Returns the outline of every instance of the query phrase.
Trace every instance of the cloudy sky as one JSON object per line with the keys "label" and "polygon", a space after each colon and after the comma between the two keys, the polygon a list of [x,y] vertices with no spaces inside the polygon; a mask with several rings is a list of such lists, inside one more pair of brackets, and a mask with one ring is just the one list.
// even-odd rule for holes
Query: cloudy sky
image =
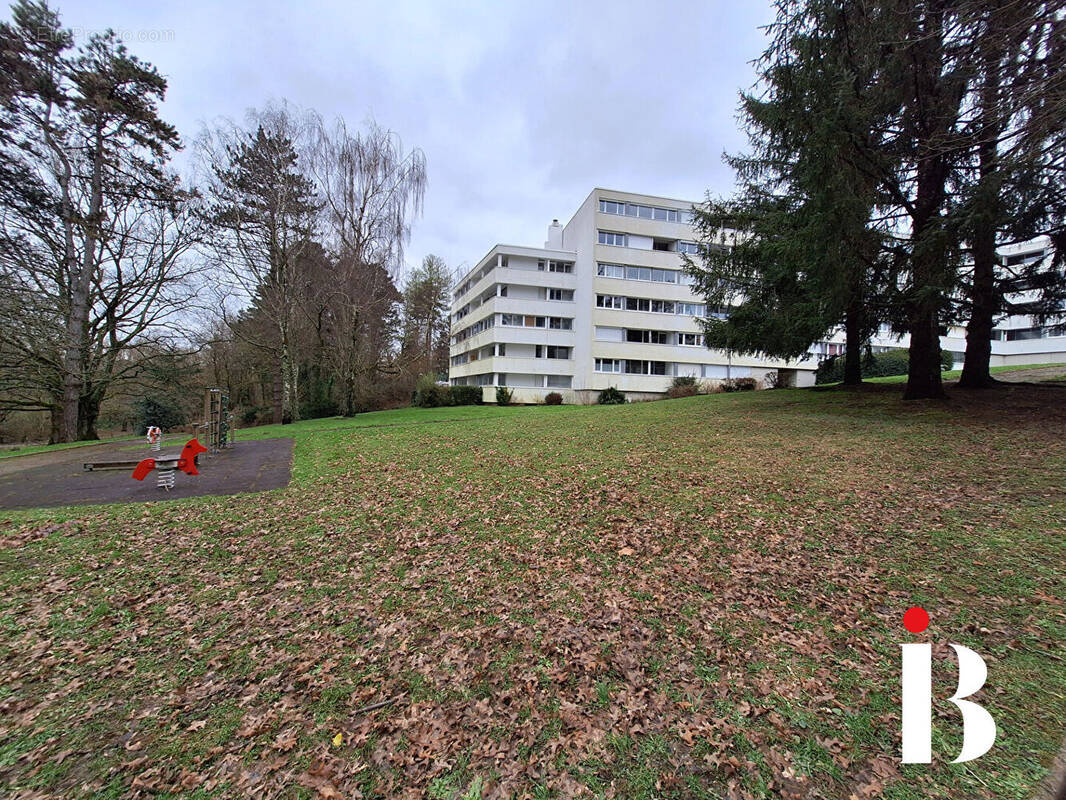
{"label": "cloudy sky", "polygon": [[280,99],[358,124],[371,117],[400,134],[405,146],[425,151],[429,178],[423,217],[416,222],[406,258],[412,264],[435,252],[452,267],[475,263],[496,242],[541,246],[553,216],[565,222],[595,185],[695,200],[706,192],[728,193],[734,182],[720,155],[745,145],[736,121],[737,90],[753,83],[752,61],[764,48],[763,26],[773,18],[766,0],[658,0],[599,2],[474,3],[392,0],[333,2],[204,2],[132,3],[127,0],[51,0],[75,35],[109,27],[121,32],[134,53],[155,64],[170,81],[163,114],[189,142],[205,124],[221,116],[242,119],[246,109]]}

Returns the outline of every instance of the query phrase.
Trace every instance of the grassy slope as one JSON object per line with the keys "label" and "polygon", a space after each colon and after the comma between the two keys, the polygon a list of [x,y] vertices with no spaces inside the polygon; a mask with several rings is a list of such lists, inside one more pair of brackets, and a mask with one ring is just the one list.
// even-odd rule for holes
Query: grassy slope
{"label": "grassy slope", "polygon": [[[9,529],[0,558],[0,785],[73,796],[83,790],[107,797],[144,789],[166,796],[400,796],[449,797],[498,790],[541,796],[719,797],[730,789],[748,795],[1028,798],[1061,740],[1066,707],[1064,576],[1066,425],[1061,413],[1034,409],[1033,389],[1004,389],[1006,406],[901,404],[895,394],[787,391],[703,397],[622,407],[412,410],[253,431],[297,437],[293,484],[264,495],[2,514],[0,525]],[[898,767],[898,642],[917,639],[901,629],[902,611],[917,602],[932,612],[928,637],[945,660],[949,640],[973,647],[989,661],[989,683],[980,698],[1000,723],[999,741],[989,754],[967,765],[949,765],[960,741],[953,706],[939,702],[933,767]],[[937,670],[938,698],[952,693],[954,669]],[[1036,400],[1061,409],[1061,395],[1045,389]],[[359,710],[389,697],[399,700],[379,710]]]}

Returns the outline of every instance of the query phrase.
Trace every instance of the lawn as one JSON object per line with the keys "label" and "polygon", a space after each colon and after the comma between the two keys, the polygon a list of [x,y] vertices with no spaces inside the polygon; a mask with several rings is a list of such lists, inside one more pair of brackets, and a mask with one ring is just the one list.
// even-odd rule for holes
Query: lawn
{"label": "lawn", "polygon": [[[296,437],[293,479],[288,488],[265,494],[0,514],[0,794],[10,797],[558,797],[1030,798],[1066,734],[1066,542],[1066,394],[1057,387],[1010,386],[936,403],[901,403],[899,386],[882,385],[859,392],[790,390],[710,396],[624,406],[405,410],[241,433]],[[899,642],[934,642],[934,764],[899,765]],[[944,699],[956,688],[949,641],[972,647],[989,663],[988,682],[977,698],[997,719],[1000,737],[985,757],[953,766],[961,740],[958,713]],[[921,636],[903,630],[902,612],[915,603],[928,609],[933,623]]]}

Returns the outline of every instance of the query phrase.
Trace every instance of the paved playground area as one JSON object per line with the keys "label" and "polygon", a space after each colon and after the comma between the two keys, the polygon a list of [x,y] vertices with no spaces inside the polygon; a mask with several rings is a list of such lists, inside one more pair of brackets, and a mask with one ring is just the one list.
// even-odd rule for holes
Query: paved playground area
{"label": "paved playground area", "polygon": [[[0,459],[0,508],[13,509],[124,502],[144,502],[210,495],[222,495],[264,491],[284,487],[289,483],[294,440],[289,438],[240,441],[217,454],[201,453],[198,462],[198,477],[177,472],[174,488],[169,491],[157,487],[154,472],[140,482],[131,477],[132,469],[85,471],[83,463],[155,457],[145,444],[133,444],[128,440]],[[188,436],[167,436],[160,453],[178,453]]]}

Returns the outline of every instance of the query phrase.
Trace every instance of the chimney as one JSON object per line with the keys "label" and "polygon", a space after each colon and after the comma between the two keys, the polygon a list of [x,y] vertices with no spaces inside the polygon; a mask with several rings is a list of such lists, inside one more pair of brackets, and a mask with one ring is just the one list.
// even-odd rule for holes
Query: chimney
{"label": "chimney", "polygon": [[560,224],[558,219],[554,219],[548,230],[548,237],[544,248],[549,249],[561,250],[563,247],[563,228]]}

